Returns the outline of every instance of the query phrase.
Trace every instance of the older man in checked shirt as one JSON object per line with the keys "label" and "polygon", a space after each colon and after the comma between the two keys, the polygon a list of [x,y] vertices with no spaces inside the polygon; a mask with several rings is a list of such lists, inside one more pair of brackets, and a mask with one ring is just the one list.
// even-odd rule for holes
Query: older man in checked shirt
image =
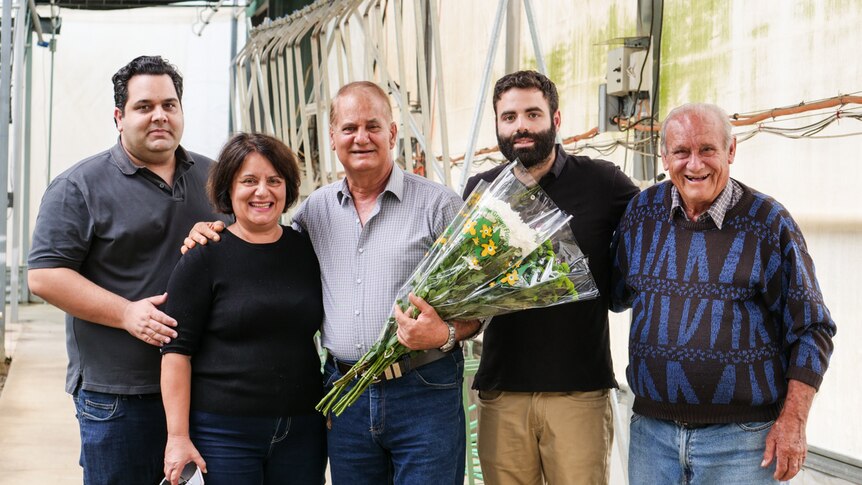
{"label": "older man in checked shirt", "polygon": [[[451,189],[400,169],[390,156],[398,134],[387,95],[377,84],[362,81],[344,85],[332,101],[330,116],[330,142],[345,169],[346,179],[318,189],[301,205],[293,221],[309,234],[320,263],[325,315],[322,334],[323,344],[330,356],[325,365],[324,380],[329,387],[374,344],[401,288],[433,242],[453,219],[462,201]],[[464,483],[465,424],[461,398],[463,356],[456,343],[478,331],[479,322],[443,322],[433,309],[421,299],[411,296],[411,303],[421,312],[415,320],[396,310],[401,343],[414,350],[427,350],[418,357],[401,359],[391,373],[393,378],[373,385],[339,417],[332,416],[328,442],[331,474],[334,484],[443,484]],[[215,232],[198,224],[186,244],[205,243],[207,238],[217,239]]]}

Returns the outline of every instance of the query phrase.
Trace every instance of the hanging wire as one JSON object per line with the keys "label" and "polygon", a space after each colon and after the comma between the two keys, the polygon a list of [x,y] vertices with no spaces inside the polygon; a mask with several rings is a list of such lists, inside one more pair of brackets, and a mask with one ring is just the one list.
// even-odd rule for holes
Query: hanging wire
{"label": "hanging wire", "polygon": [[[862,106],[840,108],[830,112],[804,113],[787,116],[768,122],[751,125],[750,129],[734,133],[738,143],[746,141],[761,133],[771,134],[790,139],[823,139],[842,138],[862,135],[862,132],[854,132],[831,135],[819,135],[822,131],[839,120],[848,119],[862,122]],[[635,153],[647,156],[653,155],[645,149],[645,145],[657,143],[659,139],[657,131],[646,131],[650,136],[632,142],[627,131],[625,138],[596,142],[575,143],[564,145],[565,152],[575,154],[591,151],[603,156],[609,156],[622,146],[626,151],[624,164],[628,163],[628,153]],[[498,147],[491,147],[477,150],[475,162],[500,164],[507,162],[499,153]],[[788,122],[816,118],[816,121],[797,127],[789,127],[779,126]],[[650,121],[650,117],[644,117],[627,126],[631,129]],[[459,166],[463,160],[461,156],[453,159],[452,166]],[[656,157],[660,159],[660,153],[655,153]]]}

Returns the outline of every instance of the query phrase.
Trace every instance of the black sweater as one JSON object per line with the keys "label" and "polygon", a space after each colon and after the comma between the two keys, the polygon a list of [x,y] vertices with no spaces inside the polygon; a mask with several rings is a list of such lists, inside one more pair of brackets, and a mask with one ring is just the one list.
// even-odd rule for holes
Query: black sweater
{"label": "black sweater", "polygon": [[[568,156],[558,144],[557,156],[552,169],[539,183],[560,209],[573,216],[570,224],[578,244],[586,257],[600,293],[597,299],[522,311],[494,317],[484,334],[482,357],[474,382],[475,389],[525,392],[554,392],[587,391],[616,387],[612,366],[609,342],[608,317],[611,260],[610,245],[613,233],[628,202],[639,191],[619,168],[609,162],[581,156]],[[472,177],[465,186],[466,196],[481,179],[491,181],[503,170],[502,166]]]}
{"label": "black sweater", "polygon": [[313,413],[315,405],[322,395],[320,363],[312,337],[320,327],[322,319],[322,301],[318,262],[309,241],[291,228],[284,228],[283,236],[275,243],[251,244],[224,230],[221,242],[196,248],[181,258],[169,280],[166,312],[178,321],[178,337],[162,348],[162,353],[174,352],[192,356],[191,409],[227,415],[254,416],[281,416]]}

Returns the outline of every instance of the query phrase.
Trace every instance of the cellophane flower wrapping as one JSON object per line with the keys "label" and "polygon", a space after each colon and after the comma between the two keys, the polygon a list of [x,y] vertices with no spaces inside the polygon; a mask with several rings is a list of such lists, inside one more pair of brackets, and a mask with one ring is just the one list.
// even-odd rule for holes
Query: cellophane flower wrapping
{"label": "cellophane flower wrapping", "polygon": [[[406,313],[409,309],[408,293],[412,293],[430,303],[443,320],[471,320],[527,309],[557,305],[596,297],[598,292],[584,256],[577,245],[569,225],[570,216],[561,211],[530,176],[524,167],[517,161],[508,165],[492,183],[480,182],[462,206],[458,214],[433,245],[400,291],[395,303]],[[317,406],[318,411],[339,415],[349,406],[393,363],[411,351],[397,340],[395,317],[390,315],[377,342],[350,370],[334,383],[333,387]]]}

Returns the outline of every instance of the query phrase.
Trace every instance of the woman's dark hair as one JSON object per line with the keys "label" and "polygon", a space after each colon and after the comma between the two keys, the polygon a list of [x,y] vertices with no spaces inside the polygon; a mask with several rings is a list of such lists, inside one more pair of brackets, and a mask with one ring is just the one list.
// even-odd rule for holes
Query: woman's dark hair
{"label": "woman's dark hair", "polygon": [[213,205],[217,211],[227,214],[233,214],[230,192],[235,175],[249,155],[253,153],[258,153],[270,162],[278,174],[285,179],[286,193],[284,212],[297,201],[301,181],[297,159],[293,153],[283,142],[276,138],[268,135],[256,133],[238,133],[227,142],[219,154],[217,163],[212,165],[207,186],[207,193]]}

